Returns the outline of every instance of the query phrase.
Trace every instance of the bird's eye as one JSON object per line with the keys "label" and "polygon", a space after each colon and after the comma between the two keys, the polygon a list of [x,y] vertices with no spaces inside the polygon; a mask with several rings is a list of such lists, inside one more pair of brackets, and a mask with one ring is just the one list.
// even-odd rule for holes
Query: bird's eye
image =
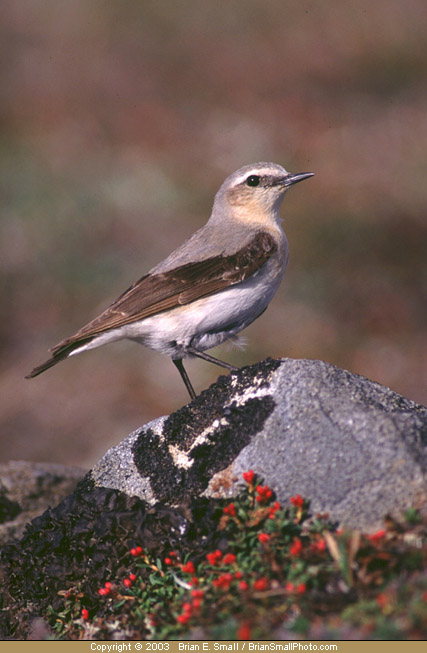
{"label": "bird's eye", "polygon": [[250,175],[246,180],[246,184],[249,186],[254,187],[258,186],[260,182],[260,176],[256,175]]}

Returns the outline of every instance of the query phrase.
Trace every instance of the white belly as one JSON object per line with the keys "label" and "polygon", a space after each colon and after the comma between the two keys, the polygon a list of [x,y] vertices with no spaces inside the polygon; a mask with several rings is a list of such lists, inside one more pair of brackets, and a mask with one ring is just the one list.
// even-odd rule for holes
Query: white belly
{"label": "white belly", "polygon": [[267,307],[278,288],[284,273],[284,269],[277,269],[277,265],[267,265],[245,282],[238,284],[216,294],[196,301],[189,305],[183,306],[148,318],[140,322],[126,327],[127,333],[125,337],[134,339],[151,348],[174,357],[187,345],[200,350],[210,349],[233,337],[258,317]]}

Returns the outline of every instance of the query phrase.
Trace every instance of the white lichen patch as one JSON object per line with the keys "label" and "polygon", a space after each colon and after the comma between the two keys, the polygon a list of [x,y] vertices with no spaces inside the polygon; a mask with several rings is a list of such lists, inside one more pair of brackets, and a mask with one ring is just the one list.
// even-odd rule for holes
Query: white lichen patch
{"label": "white lichen patch", "polygon": [[169,445],[168,450],[172,457],[175,466],[181,468],[185,469],[189,469],[193,464],[194,460],[190,458],[187,452],[182,450],[176,445]]}
{"label": "white lichen patch", "polygon": [[[194,459],[190,456],[193,449],[203,444],[211,444],[212,436],[220,427],[229,426],[226,416],[215,419],[212,424],[199,434],[187,450],[183,450],[179,446],[172,444],[168,445],[168,449],[176,466],[187,470],[193,465]],[[265,380],[262,375],[254,379],[252,386],[240,392],[236,391],[238,384],[238,379],[232,377],[231,384],[235,391],[230,399],[224,406],[224,411],[227,415],[227,410],[244,406],[250,399],[259,398],[271,395],[271,388],[268,386],[261,387]]]}
{"label": "white lichen patch", "polygon": [[215,419],[210,426],[205,429],[202,433],[197,436],[189,448],[185,451],[174,445],[169,445],[168,449],[176,466],[181,468],[188,469],[192,466],[194,459],[190,457],[191,451],[196,447],[202,444],[210,443],[209,435],[214,434],[219,427],[229,425],[225,418],[220,419]]}
{"label": "white lichen patch", "polygon": [[226,404],[225,408],[233,406],[236,407],[244,406],[248,400],[255,398],[260,398],[271,395],[271,388],[268,386],[261,387],[261,384],[266,380],[262,377],[253,379],[253,385],[249,387],[244,390],[239,394],[234,395],[230,401]]}

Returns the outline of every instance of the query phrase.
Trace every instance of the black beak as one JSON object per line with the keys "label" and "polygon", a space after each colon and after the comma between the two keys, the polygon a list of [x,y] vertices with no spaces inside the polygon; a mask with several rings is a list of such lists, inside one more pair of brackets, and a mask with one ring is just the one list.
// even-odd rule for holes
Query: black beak
{"label": "black beak", "polygon": [[307,173],[302,173],[292,174],[290,173],[284,178],[283,183],[285,187],[288,187],[306,179],[313,176],[315,174],[311,172],[305,172]]}

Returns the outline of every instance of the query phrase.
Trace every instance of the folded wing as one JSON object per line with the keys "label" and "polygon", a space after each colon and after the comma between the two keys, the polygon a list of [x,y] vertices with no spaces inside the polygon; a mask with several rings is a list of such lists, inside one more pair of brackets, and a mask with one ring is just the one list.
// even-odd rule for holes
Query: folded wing
{"label": "folded wing", "polygon": [[265,232],[258,232],[248,243],[233,255],[213,257],[193,263],[189,263],[163,273],[145,275],[122,294],[101,314],[82,328],[72,336],[62,341],[51,349],[53,356],[43,364],[33,369],[27,378],[34,377],[66,357],[75,349],[88,342],[100,334],[189,303],[218,292],[247,279],[263,266],[277,250],[276,242],[271,235]]}

